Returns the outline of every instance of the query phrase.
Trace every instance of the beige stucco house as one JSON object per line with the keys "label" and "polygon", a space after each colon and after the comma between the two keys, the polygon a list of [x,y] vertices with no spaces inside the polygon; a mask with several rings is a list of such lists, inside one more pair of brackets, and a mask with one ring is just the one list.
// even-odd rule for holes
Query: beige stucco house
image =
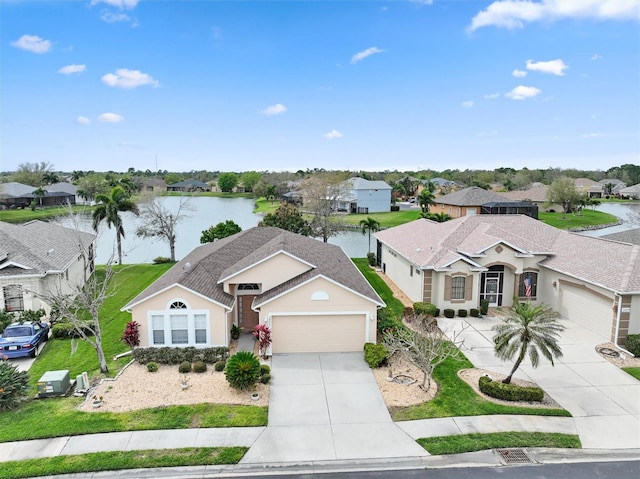
{"label": "beige stucco house", "polygon": [[178,346],[212,347],[229,345],[231,325],[237,325],[250,334],[258,323],[272,328],[272,353],[361,351],[365,342],[376,342],[377,309],[384,303],[341,248],[273,227],[255,227],[215,242],[199,246],[124,307],[140,325],[141,347]]}
{"label": "beige stucco house", "polygon": [[560,230],[523,215],[480,215],[465,217],[443,223],[437,223],[422,219],[377,233],[379,261],[384,272],[414,301],[431,302],[440,308],[463,309],[478,308],[481,299],[486,299],[490,306],[512,306],[514,298],[550,305],[565,317],[582,324],[602,337],[603,342],[608,341],[624,346],[627,335],[640,333],[640,245],[584,236]]}
{"label": "beige stucco house", "polygon": [[33,221],[16,225],[0,221],[0,309],[14,312],[43,309],[48,315],[51,309],[45,298],[55,294],[68,294],[84,283],[93,270],[95,262],[93,258],[95,235],[41,221]]}

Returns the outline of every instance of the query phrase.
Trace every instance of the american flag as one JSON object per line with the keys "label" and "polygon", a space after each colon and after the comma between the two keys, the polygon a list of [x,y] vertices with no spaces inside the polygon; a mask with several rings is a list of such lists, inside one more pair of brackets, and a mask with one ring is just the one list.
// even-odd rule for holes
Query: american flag
{"label": "american flag", "polygon": [[531,297],[532,290],[531,285],[531,279],[529,278],[525,278],[524,280],[525,292],[525,296],[527,297]]}

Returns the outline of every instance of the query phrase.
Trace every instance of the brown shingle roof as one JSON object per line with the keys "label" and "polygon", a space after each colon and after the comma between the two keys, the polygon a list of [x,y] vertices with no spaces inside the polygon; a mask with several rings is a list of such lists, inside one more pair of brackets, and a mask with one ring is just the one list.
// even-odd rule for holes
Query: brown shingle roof
{"label": "brown shingle roof", "polygon": [[459,206],[478,206],[486,203],[495,202],[505,202],[507,201],[504,196],[478,187],[470,187],[436,198],[435,203]]}

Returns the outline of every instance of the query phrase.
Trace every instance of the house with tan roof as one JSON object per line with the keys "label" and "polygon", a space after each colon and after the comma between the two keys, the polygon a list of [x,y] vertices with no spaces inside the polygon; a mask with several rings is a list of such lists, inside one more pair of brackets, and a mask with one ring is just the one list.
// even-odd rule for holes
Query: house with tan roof
{"label": "house with tan roof", "polygon": [[578,192],[579,192],[590,198],[601,198],[603,195],[604,185],[598,182],[592,180],[588,178],[578,178],[574,180],[575,186]]}
{"label": "house with tan roof", "polygon": [[378,260],[384,273],[414,301],[431,302],[441,309],[464,309],[479,308],[481,299],[488,301],[490,306],[512,307],[514,298],[547,304],[567,318],[580,323],[602,337],[602,342],[611,341],[624,347],[627,335],[640,333],[640,246],[581,235],[560,230],[523,215],[478,215],[464,217],[444,223],[438,223],[423,219],[375,233],[378,243]]}
{"label": "house with tan roof", "polygon": [[94,249],[95,235],[41,221],[33,221],[23,224],[12,224],[0,221],[0,309],[14,312],[43,309],[48,314],[51,308],[44,298],[59,293],[65,294],[73,292],[77,286],[84,284],[94,267]]}
{"label": "house with tan roof", "polygon": [[218,241],[199,246],[121,309],[131,312],[132,318],[140,324],[141,347],[229,346],[232,324],[242,328],[250,334],[258,323],[269,326],[272,331],[271,353],[361,351],[365,342],[376,342],[377,309],[385,304],[340,247],[272,227],[254,227]]}
{"label": "house with tan roof", "polygon": [[453,218],[457,218],[470,215],[489,214],[526,214],[537,217],[537,206],[528,203],[517,201],[511,201],[500,194],[474,186],[467,188],[445,195],[435,198],[435,204],[428,209],[432,213],[443,213],[447,214]]}

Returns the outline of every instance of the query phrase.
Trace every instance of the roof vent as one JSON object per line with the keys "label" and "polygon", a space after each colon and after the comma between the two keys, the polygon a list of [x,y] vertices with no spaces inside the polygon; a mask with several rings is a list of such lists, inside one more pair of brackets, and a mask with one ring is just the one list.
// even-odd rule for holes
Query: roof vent
{"label": "roof vent", "polygon": [[53,248],[51,248],[51,249],[47,251],[47,255],[50,255],[54,253],[55,249]]}
{"label": "roof vent", "polygon": [[192,266],[190,262],[188,262],[183,265],[183,272],[186,274],[190,273],[192,270]]}

